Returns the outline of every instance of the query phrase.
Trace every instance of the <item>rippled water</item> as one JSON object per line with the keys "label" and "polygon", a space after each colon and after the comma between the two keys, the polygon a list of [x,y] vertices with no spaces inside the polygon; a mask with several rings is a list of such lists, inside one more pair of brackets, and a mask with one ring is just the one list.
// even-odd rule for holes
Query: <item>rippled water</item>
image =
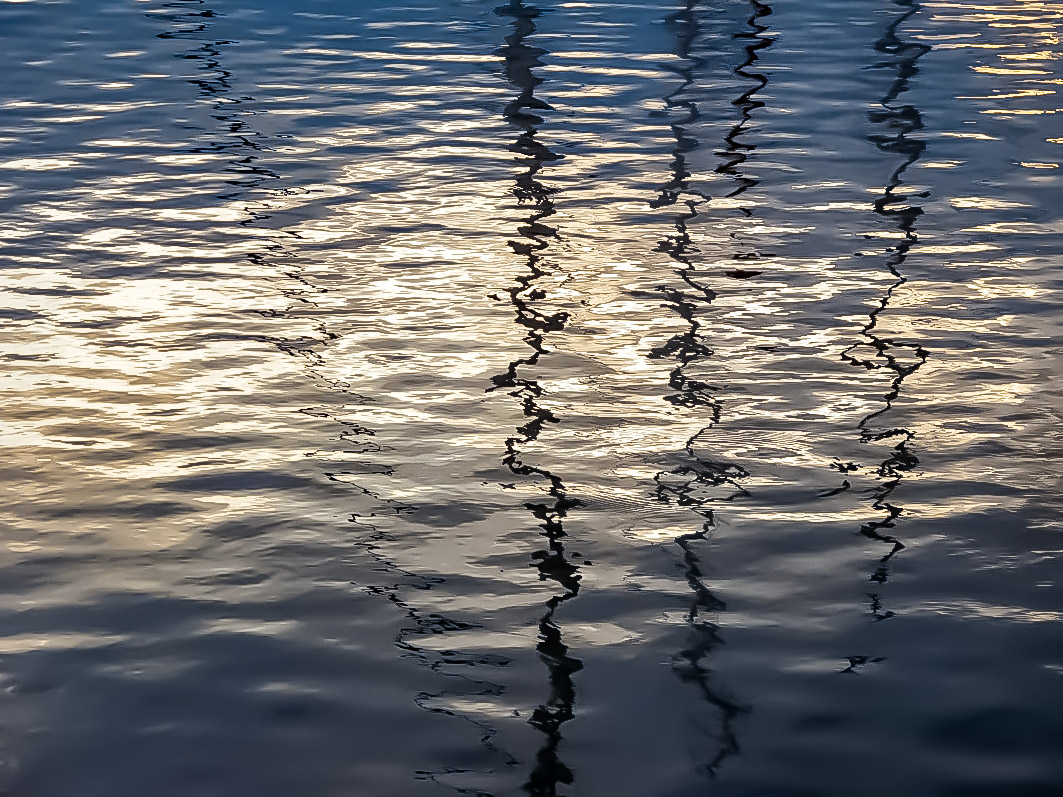
{"label": "rippled water", "polygon": [[9,795],[606,795],[1057,795],[1063,784],[1063,663],[1061,557],[1063,157],[1063,4],[1046,0],[554,2],[454,0],[438,4],[256,0],[0,1],[0,240],[3,479],[0,648],[0,790]]}

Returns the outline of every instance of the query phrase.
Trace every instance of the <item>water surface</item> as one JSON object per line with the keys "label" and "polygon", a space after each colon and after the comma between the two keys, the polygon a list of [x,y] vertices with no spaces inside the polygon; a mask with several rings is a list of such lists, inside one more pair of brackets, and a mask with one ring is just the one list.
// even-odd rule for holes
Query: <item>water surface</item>
{"label": "water surface", "polygon": [[1056,795],[1063,780],[1063,672],[1060,499],[1063,204],[1061,200],[1063,7],[1057,3],[900,0],[436,3],[234,0],[0,2],[5,87],[0,98],[0,411],[3,452],[0,649],[0,788],[10,795],[591,795]]}

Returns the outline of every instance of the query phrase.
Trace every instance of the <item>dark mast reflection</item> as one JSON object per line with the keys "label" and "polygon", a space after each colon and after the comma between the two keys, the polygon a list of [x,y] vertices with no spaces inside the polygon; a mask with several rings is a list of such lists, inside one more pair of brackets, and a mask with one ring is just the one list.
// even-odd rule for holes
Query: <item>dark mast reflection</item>
{"label": "dark mast reflection", "polygon": [[[690,184],[689,154],[701,145],[689,129],[702,116],[691,91],[705,62],[694,50],[702,31],[699,16],[700,0],[686,0],[682,9],[665,20],[674,33],[679,64],[665,67],[682,81],[664,100],[675,144],[672,152],[671,179],[662,187],[650,207],[686,206],[675,218],[675,234],[662,241],[657,250],[670,256],[684,285],[677,289],[660,287],[671,308],[688,327],[651,352],[650,357],[677,361],[668,380],[674,392],[666,398],[671,404],[688,408],[703,408],[709,412],[709,424],[686,442],[687,464],[655,476],[657,500],[689,507],[704,519],[701,528],[674,540],[681,550],[685,577],[694,596],[687,617],[691,635],[690,644],[675,656],[674,667],[681,680],[694,686],[704,702],[718,712],[717,751],[700,766],[706,775],[715,776],[726,759],[740,751],[735,724],[745,708],[727,696],[714,681],[709,664],[712,652],[722,643],[719,627],[710,616],[727,608],[707,584],[697,549],[715,527],[713,500],[730,501],[749,494],[740,481],[750,474],[740,464],[716,460],[700,450],[710,430],[720,422],[722,407],[714,386],[688,375],[690,367],[714,354],[705,340],[700,315],[710,308],[717,295],[699,273],[693,259],[701,253],[690,236],[688,224],[699,215],[698,207],[711,199]],[[746,40],[746,59],[734,72],[756,83],[732,102],[742,115],[724,139],[726,160],[715,172],[732,176],[738,185],[728,196],[737,196],[759,182],[740,173],[739,168],[755,145],[739,141],[756,108],[764,106],[754,95],[767,84],[766,76],[748,70],[758,60],[758,52],[771,44],[758,20],[771,12],[769,7],[754,1],[754,13],[747,22],[751,30],[734,35],[735,40]]]}
{"label": "dark mast reflection", "polygon": [[[212,140],[207,144],[187,148],[188,153],[216,153],[227,157],[226,172],[235,175],[225,181],[235,189],[218,195],[218,199],[232,201],[252,193],[268,183],[282,180],[278,173],[259,164],[262,154],[270,150],[266,137],[249,122],[249,118],[259,113],[248,106],[255,100],[247,95],[234,96],[234,75],[222,63],[223,48],[234,45],[234,41],[206,36],[212,24],[222,15],[205,5],[205,0],[175,0],[164,5],[171,13],[151,16],[166,19],[175,29],[156,34],[159,39],[190,40],[197,45],[176,57],[196,63],[196,74],[186,80],[211,102],[212,117],[223,131],[223,137]],[[304,336],[296,338],[262,338],[287,354],[306,358],[310,369],[322,362],[317,350],[339,336],[326,329],[324,322],[318,322],[314,328],[320,337]],[[311,296],[328,291],[309,280],[298,265],[279,270],[288,283],[279,287],[282,295],[296,304],[317,308]],[[293,253],[281,243],[276,241],[263,245],[263,251],[248,253],[247,258],[257,266],[268,266],[274,261],[293,259]],[[244,206],[247,217],[238,223],[242,226],[251,226],[272,218],[264,202],[256,206]],[[264,316],[283,315],[290,311],[255,311]],[[287,192],[292,189],[276,188],[274,194]],[[287,232],[292,238],[299,238],[295,232]]]}
{"label": "dark mast reflection", "polygon": [[[360,546],[389,582],[362,586],[367,593],[384,598],[402,612],[408,622],[396,633],[395,644],[401,656],[410,658],[457,684],[448,691],[420,691],[414,702],[427,711],[464,720],[477,728],[482,746],[508,767],[517,762],[493,743],[498,730],[481,719],[446,708],[446,698],[453,695],[486,698],[500,696],[503,687],[489,680],[454,670],[458,667],[469,668],[499,667],[509,663],[503,656],[418,645],[418,639],[480,628],[477,624],[456,620],[437,612],[423,611],[403,596],[408,590],[428,591],[442,583],[443,578],[407,571],[387,557],[386,546],[395,542],[379,519],[403,515],[415,508],[377,493],[352,480],[353,472],[324,472],[329,481],[351,487],[374,502],[375,510],[351,515],[348,520],[366,532]],[[226,136],[186,151],[196,153],[218,153],[228,156],[226,171],[239,175],[225,181],[236,189],[217,197],[230,201],[250,193],[269,181],[282,179],[280,175],[257,164],[263,152],[270,150],[264,136],[244,118],[256,114],[246,106],[254,100],[248,96],[233,97],[234,75],[222,65],[223,48],[237,42],[205,36],[221,14],[205,6],[205,0],[175,0],[164,6],[173,12],[163,16],[175,29],[158,34],[158,38],[192,40],[198,45],[177,57],[197,63],[197,74],[187,81],[211,102],[212,118],[219,122]],[[356,392],[349,383],[327,378],[318,369],[326,363],[321,351],[338,338],[321,319],[313,327],[318,336],[279,337],[274,335],[257,337],[287,354],[304,358],[307,374],[342,396],[344,402],[368,403],[370,399]],[[293,316],[297,307],[313,312],[318,306],[311,297],[328,291],[309,280],[298,265],[280,264],[281,259],[295,260],[293,250],[275,241],[246,257],[258,266],[277,264],[279,274],[290,282],[281,288],[282,296],[297,303],[283,311],[256,311],[267,317]],[[346,454],[380,453],[384,449],[371,439],[376,432],[338,414],[334,407],[301,408],[305,415],[328,418],[339,426],[338,438]],[[272,218],[263,203],[243,209],[248,216],[238,223],[246,227]],[[417,770],[417,779],[438,781],[441,775],[452,775],[459,771],[451,768],[444,772]],[[391,475],[393,467],[375,463],[369,467],[373,473]]]}
{"label": "dark mast reflection", "polygon": [[558,232],[545,221],[556,213],[552,197],[556,190],[544,185],[538,177],[546,164],[561,158],[536,138],[544,119],[536,113],[551,108],[534,94],[542,80],[533,73],[545,51],[526,42],[536,31],[541,9],[518,0],[495,9],[496,14],[511,21],[512,32],[498,52],[503,58],[505,77],[520,93],[503,108],[506,121],[520,132],[510,149],[523,170],[516,178],[513,193],[519,204],[532,210],[518,230],[521,237],[508,243],[515,253],[526,258],[527,273],[519,275],[507,293],[515,311],[515,321],[526,330],[524,340],[533,353],[510,364],[506,372],[493,378],[492,390],[505,389],[520,400],[526,421],[507,442],[503,462],[515,475],[547,480],[546,498],[525,504],[540,524],[547,545],[533,555],[541,579],[555,582],[559,589],[546,603],[546,612],[540,617],[538,652],[548,671],[549,696],[535,708],[529,722],[545,736],[523,790],[534,795],[557,795],[559,785],[573,783],[573,773],[562,761],[559,750],[563,725],[574,716],[576,696],[573,675],[582,668],[582,661],[571,656],[554,615],[561,604],[579,595],[581,575],[565,549],[563,521],[576,502],[568,497],[561,477],[544,468],[525,463],[522,450],[538,438],[546,425],[559,420],[539,403],[543,390],[535,380],[520,375],[523,368],[534,367],[548,350],[543,346],[546,333],[563,329],[568,319],[568,313],[535,307],[545,296],[538,280],[558,270],[546,261],[546,252]]}
{"label": "dark mast reflection", "polygon": [[[904,510],[890,499],[905,477],[919,462],[910,447],[916,433],[906,428],[890,426],[882,422],[901,393],[903,382],[926,362],[929,353],[917,343],[906,343],[878,332],[879,319],[889,306],[896,291],[909,280],[901,270],[912,248],[917,243],[916,222],[925,211],[912,200],[927,197],[927,192],[911,194],[903,192],[905,172],[924,154],[926,143],[910,136],[923,128],[922,116],[915,106],[898,102],[919,72],[918,62],[931,48],[924,44],[901,41],[898,28],[923,8],[914,0],[894,0],[894,5],[901,9],[875,44],[876,53],[885,57],[872,68],[891,70],[895,76],[878,109],[869,112],[869,120],[876,129],[868,138],[882,153],[901,157],[901,161],[889,176],[882,194],[874,203],[874,212],[893,223],[903,237],[891,250],[884,264],[894,279],[871,312],[861,332],[864,339],[845,350],[841,357],[857,368],[892,371],[890,387],[881,407],[864,417],[858,425],[863,443],[894,442],[888,455],[876,468],[880,483],[872,492],[872,506],[887,516],[861,526],[860,534],[889,547],[869,579],[880,586],[888,581],[890,561],[906,546],[891,532]],[[894,614],[883,608],[879,593],[869,593],[870,611],[878,621]],[[856,657],[850,663],[850,670],[863,662]]]}
{"label": "dark mast reflection", "polygon": [[[716,172],[730,176],[738,185],[726,196],[733,199],[758,184],[759,180],[741,173],[740,168],[748,159],[750,152],[755,149],[755,145],[741,141],[741,135],[747,132],[755,111],[764,106],[764,102],[756,98],[757,93],[768,85],[768,75],[750,70],[759,60],[761,51],[773,46],[774,38],[767,35],[768,26],[761,23],[762,19],[772,14],[772,7],[756,0],[751,0],[752,12],[747,21],[748,30],[733,34],[734,39],[745,42],[744,48],[746,56],[745,61],[734,70],[735,74],[754,84],[733,100],[732,104],[739,110],[740,120],[725,137],[725,148],[716,154],[727,159],[716,168]],[[751,215],[751,210],[741,209],[747,215]]]}
{"label": "dark mast reflection", "polygon": [[[222,48],[235,44],[235,41],[203,39],[202,34],[208,31],[211,23],[220,14],[205,6],[205,0],[177,0],[163,5],[174,12],[160,16],[176,25],[175,29],[157,34],[160,39],[185,39],[197,41],[198,45],[177,57],[197,62],[198,74],[187,80],[205,97],[212,101],[213,119],[219,122],[225,132],[225,139],[212,141],[209,145],[190,149],[193,153],[218,153],[232,155],[227,170],[240,176],[226,181],[239,189],[254,189],[269,180],[280,179],[278,174],[257,164],[260,152],[266,149],[262,134],[253,128],[245,118],[255,112],[243,106],[252,101],[252,97],[232,95],[234,75],[221,64]],[[219,199],[230,199],[240,196],[242,191],[219,195]]]}

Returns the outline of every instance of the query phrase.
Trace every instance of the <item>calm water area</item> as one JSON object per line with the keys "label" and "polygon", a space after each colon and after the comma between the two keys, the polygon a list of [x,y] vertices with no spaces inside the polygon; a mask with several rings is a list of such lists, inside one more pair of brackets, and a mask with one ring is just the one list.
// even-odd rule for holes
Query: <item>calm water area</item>
{"label": "calm water area", "polygon": [[610,797],[1046,797],[1063,792],[1063,3],[1052,0],[95,0],[0,0],[0,794],[18,797],[403,797],[457,794]]}

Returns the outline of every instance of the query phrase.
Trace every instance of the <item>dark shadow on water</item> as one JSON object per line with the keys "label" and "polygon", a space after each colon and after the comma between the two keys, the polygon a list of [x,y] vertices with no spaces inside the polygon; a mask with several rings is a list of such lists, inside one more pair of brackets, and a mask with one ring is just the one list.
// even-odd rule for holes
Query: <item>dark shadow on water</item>
{"label": "dark shadow on water", "polygon": [[[880,407],[863,418],[858,425],[862,443],[892,443],[888,456],[875,467],[880,483],[871,493],[871,507],[886,514],[882,519],[866,523],[859,529],[862,535],[888,548],[869,578],[879,587],[889,581],[891,560],[906,546],[893,532],[904,510],[891,497],[919,461],[911,447],[915,434],[911,429],[889,425],[886,419],[902,392],[903,383],[925,364],[930,353],[917,343],[905,342],[879,332],[878,325],[899,290],[908,280],[902,269],[917,241],[917,221],[924,211],[916,201],[926,197],[928,193],[905,193],[905,173],[923,156],[927,143],[911,136],[924,128],[922,115],[914,105],[899,102],[919,73],[918,61],[932,49],[928,45],[901,40],[899,29],[923,8],[914,0],[893,0],[899,10],[873,47],[880,58],[871,68],[893,72],[893,79],[878,107],[867,114],[873,131],[867,138],[882,153],[901,158],[887,179],[882,195],[873,202],[874,213],[897,228],[902,239],[888,250],[885,265],[893,280],[870,313],[860,333],[864,339],[846,349],[841,357],[853,366],[871,371],[886,370],[890,375],[890,385]],[[869,609],[875,620],[887,619],[895,614],[884,607],[878,591],[868,594]],[[851,657],[849,671],[855,671],[853,660],[867,657]]]}
{"label": "dark shadow on water", "polygon": [[564,519],[577,502],[568,496],[561,476],[524,460],[524,452],[557,417],[539,402],[544,390],[533,377],[523,375],[525,370],[534,368],[549,352],[544,343],[548,333],[563,329],[569,317],[565,311],[540,307],[544,295],[539,280],[561,272],[546,254],[558,231],[546,221],[557,212],[552,198],[556,190],[543,183],[539,176],[546,165],[562,157],[536,138],[544,119],[538,114],[552,109],[534,93],[542,81],[532,70],[542,65],[543,50],[527,43],[537,30],[536,20],[544,11],[520,0],[496,8],[495,14],[510,21],[511,31],[498,53],[504,60],[504,76],[520,93],[502,109],[506,121],[519,132],[510,148],[520,169],[512,191],[519,205],[529,211],[518,230],[520,238],[508,242],[513,251],[526,259],[526,273],[518,275],[508,294],[515,313],[515,323],[525,330],[524,340],[532,353],[511,363],[505,372],[492,378],[492,390],[505,390],[520,401],[526,421],[506,443],[505,466],[517,476],[545,482],[545,499],[525,504],[539,524],[546,545],[532,555],[541,580],[554,582],[559,590],[548,600],[538,624],[539,636],[537,651],[547,670],[548,697],[535,708],[529,721],[544,737],[523,789],[528,794],[550,796],[558,794],[560,786],[574,784],[574,774],[561,757],[564,724],[573,718],[576,701],[574,676],[584,665],[570,653],[555,614],[560,606],[579,594],[581,574],[565,548]]}

